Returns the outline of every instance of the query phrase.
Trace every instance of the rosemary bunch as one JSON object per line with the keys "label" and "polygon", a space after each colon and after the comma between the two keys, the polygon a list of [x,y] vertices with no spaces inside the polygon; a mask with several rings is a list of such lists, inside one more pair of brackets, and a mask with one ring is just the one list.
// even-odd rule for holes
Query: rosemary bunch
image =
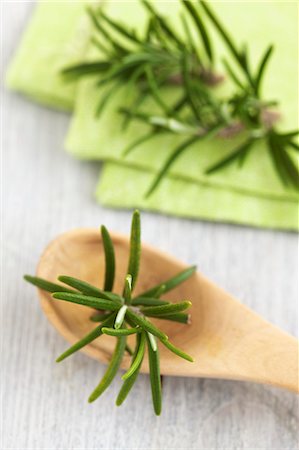
{"label": "rosemary bunch", "polygon": [[[164,109],[160,115],[143,112],[133,112],[128,108],[120,108],[123,115],[132,117],[143,122],[151,127],[150,132],[130,144],[125,151],[126,155],[143,142],[152,138],[158,133],[167,133],[187,136],[172,152],[154,179],[147,193],[147,197],[155,190],[174,162],[192,145],[204,139],[218,138],[223,139],[232,138],[241,133],[244,137],[243,142],[228,155],[207,169],[205,174],[209,175],[237,161],[239,167],[243,166],[250,151],[254,148],[254,144],[259,141],[265,141],[275,169],[282,183],[287,187],[299,189],[298,168],[290,155],[290,151],[298,151],[299,147],[295,139],[298,134],[299,130],[282,133],[277,130],[276,123],[280,117],[279,112],[270,109],[278,103],[272,100],[268,101],[261,98],[261,87],[267,65],[273,51],[272,44],[266,49],[257,68],[253,71],[249,63],[249,57],[247,47],[238,48],[210,7],[206,2],[199,0],[200,5],[218,32],[230,52],[236,70],[232,68],[231,64],[224,58],[223,63],[227,79],[231,80],[234,86],[234,92],[227,98],[219,98],[198,79],[192,79],[189,75],[189,64],[183,52],[181,56],[181,69],[185,99],[184,105],[189,109],[180,108],[183,113],[180,117],[175,104],[170,109],[173,114],[165,114]],[[183,5],[193,5],[187,0],[183,0]]]}
{"label": "rosemary bunch", "polygon": [[[137,295],[133,295],[138,276],[141,250],[141,240],[140,217],[139,212],[135,210],[132,220],[129,257],[127,273],[124,282],[123,293],[117,294],[112,292],[115,278],[115,256],[113,243],[107,229],[102,225],[101,230],[106,265],[103,289],[95,287],[84,281],[68,276],[59,276],[58,280],[64,284],[56,284],[40,278],[25,275],[25,280],[45,291],[52,293],[53,299],[75,303],[96,309],[89,320],[100,323],[93,330],[59,356],[56,361],[60,362],[104,334],[115,337],[116,341],[115,349],[103,378],[91,394],[89,398],[89,402],[96,400],[108,387],[116,375],[126,350],[132,357],[130,367],[122,377],[124,381],[116,401],[117,406],[121,405],[127,396],[138,376],[146,350],[148,355],[153,406],[156,414],[160,415],[162,402],[159,351],[157,340],[178,356],[192,362],[193,358],[169,342],[167,335],[151,322],[149,318],[168,320],[186,324],[190,323],[190,316],[184,311],[192,305],[190,301],[175,303],[159,298],[164,294],[170,291],[191,276],[195,270],[193,266],[181,272],[175,276]],[[128,335],[136,335],[134,350],[127,346],[126,341]]]}
{"label": "rosemary bunch", "polygon": [[[206,169],[207,176],[231,164],[237,164],[239,168],[244,166],[248,155],[259,141],[265,142],[275,170],[282,183],[287,187],[299,189],[298,168],[294,162],[291,153],[299,149],[296,139],[299,130],[282,133],[278,131],[276,124],[280,117],[280,113],[272,108],[278,105],[276,101],[263,99],[261,93],[262,83],[267,65],[273,52],[273,44],[266,49],[257,67],[252,68],[247,47],[243,45],[239,48],[208,4],[202,0],[198,0],[197,4],[188,0],[181,0],[183,11],[181,17],[184,33],[180,33],[146,0],[140,0],[148,15],[144,32],[140,33],[106,15],[103,10],[88,10],[95,32],[92,41],[100,52],[99,58],[69,67],[63,71],[64,75],[71,79],[88,76],[95,77],[98,88],[104,88],[96,113],[100,114],[111,98],[122,86],[133,87],[136,95],[131,105],[120,108],[126,126],[133,119],[142,121],[150,127],[148,132],[131,143],[124,151],[125,156],[143,143],[150,140],[160,133],[178,134],[185,137],[172,152],[154,179],[147,193],[148,196],[155,190],[174,162],[192,145],[204,139],[230,139],[239,134],[244,137],[243,142],[232,150],[230,154]],[[224,80],[224,76],[219,76],[215,73],[213,64],[216,58],[207,25],[207,20],[215,28],[230,53],[230,63],[226,58],[222,62],[226,80],[230,80],[234,87],[231,95],[226,98],[219,98],[210,87]],[[139,109],[148,96],[153,99],[161,111],[161,115],[148,113]],[[164,87],[175,86],[179,94],[175,101],[165,100],[163,93]],[[190,31],[191,22],[197,35]]]}
{"label": "rosemary bunch", "polygon": [[[148,96],[152,96],[167,114],[173,113],[157,93],[162,88],[166,86],[181,86],[183,82],[181,71],[181,59],[182,53],[188,62],[189,75],[191,79],[199,79],[203,84],[211,87],[222,81],[222,77],[213,71],[213,64],[214,56],[210,38],[202,20],[192,3],[185,3],[187,14],[180,17],[185,31],[184,38],[178,34],[176,28],[156,10],[152,4],[146,0],[140,0],[145,9],[147,17],[143,33],[139,33],[125,24],[114,20],[106,14],[102,8],[94,9],[88,8],[87,12],[92,22],[94,34],[90,40],[97,49],[99,56],[88,61],[65,68],[62,73],[67,79],[76,80],[82,77],[91,76],[95,78],[97,86],[104,90],[95,113],[99,116],[111,98],[122,86],[133,87],[136,94],[131,109],[136,111]],[[194,23],[199,36],[195,42],[189,30],[188,19]],[[180,108],[181,100],[176,108]]]}

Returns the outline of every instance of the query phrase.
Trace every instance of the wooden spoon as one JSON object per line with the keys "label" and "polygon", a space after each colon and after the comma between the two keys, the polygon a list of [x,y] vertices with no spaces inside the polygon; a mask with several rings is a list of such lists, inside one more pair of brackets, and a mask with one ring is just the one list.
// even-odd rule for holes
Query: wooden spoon
{"label": "wooden spoon", "polygon": [[[194,363],[186,362],[160,344],[161,366],[161,373],[166,375],[196,377],[220,378],[232,380],[242,380],[273,385],[298,392],[298,348],[296,339],[267,322],[200,274],[196,273],[192,277],[164,297],[177,301],[189,298],[193,304],[191,309],[192,323],[187,325],[161,320],[153,320],[169,337],[170,341],[196,358]],[[97,286],[102,287],[104,268],[104,257],[100,231],[96,229],[77,229],[61,235],[49,244],[40,260],[37,271],[37,276],[56,282],[58,275],[67,275],[79,278]],[[94,328],[95,324],[89,320],[92,310],[86,307],[52,299],[51,295],[39,289],[39,294],[43,309],[49,320],[66,340],[73,344]],[[143,245],[139,281],[136,287],[136,293],[143,291],[183,270],[187,267],[177,260],[147,245]],[[121,293],[128,260],[129,242],[127,237],[116,234],[112,234],[116,254],[117,268],[116,272],[115,291]],[[108,336],[102,336],[83,349],[86,354],[105,363],[108,362],[115,344],[115,338]],[[122,367],[127,368],[131,359],[126,355]],[[142,372],[148,372],[147,357],[142,365]]]}

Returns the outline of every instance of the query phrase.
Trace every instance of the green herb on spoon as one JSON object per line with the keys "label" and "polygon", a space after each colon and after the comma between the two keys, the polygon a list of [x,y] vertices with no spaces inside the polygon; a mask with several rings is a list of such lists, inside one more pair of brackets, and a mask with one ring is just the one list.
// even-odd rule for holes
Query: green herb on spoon
{"label": "green herb on spoon", "polygon": [[[96,400],[108,387],[116,376],[125,352],[132,354],[131,366],[122,377],[124,382],[116,401],[116,405],[121,405],[127,396],[138,376],[146,350],[148,354],[153,405],[157,416],[161,413],[162,400],[158,341],[171,351],[180,357],[192,362],[193,358],[169,342],[167,335],[147,318],[152,317],[156,319],[168,320],[188,324],[191,317],[185,312],[191,305],[190,301],[175,303],[160,299],[161,295],[173,289],[192,275],[196,267],[191,267],[160,284],[136,296],[132,295],[138,278],[141,248],[140,214],[135,210],[132,220],[129,261],[122,294],[112,293],[116,264],[113,244],[107,229],[102,226],[101,230],[105,256],[105,273],[103,290],[93,286],[86,282],[70,276],[59,276],[58,279],[63,285],[50,282],[41,278],[25,275],[24,279],[41,289],[52,293],[53,299],[61,301],[65,301],[93,308],[97,310],[90,318],[93,322],[99,322],[98,326],[58,357],[56,362],[60,362],[104,334],[115,337],[116,341],[115,349],[103,378],[89,397],[89,402]],[[133,352],[127,345],[127,337],[131,335],[136,335],[135,346]]]}

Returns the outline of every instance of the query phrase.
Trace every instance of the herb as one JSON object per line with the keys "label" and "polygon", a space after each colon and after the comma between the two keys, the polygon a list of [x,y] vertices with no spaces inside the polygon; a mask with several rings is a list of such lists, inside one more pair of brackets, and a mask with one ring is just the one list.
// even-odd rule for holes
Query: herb
{"label": "herb", "polygon": [[[210,37],[201,18],[191,3],[184,3],[189,20],[194,21],[198,34],[198,40],[194,41],[190,34],[186,16],[181,17],[186,37],[179,36],[174,26],[166,19],[146,0],[140,0],[147,13],[147,21],[142,34],[121,23],[114,20],[107,15],[102,8],[93,9],[88,7],[87,12],[93,25],[94,34],[90,40],[100,53],[98,58],[67,67],[61,72],[68,80],[76,80],[82,77],[91,76],[95,78],[98,88],[105,90],[100,99],[96,112],[97,117],[101,114],[107,104],[123,85],[133,88],[138,93],[130,108],[135,112],[149,95],[153,97],[166,114],[172,114],[172,110],[165,103],[159,93],[160,89],[166,86],[183,86],[181,66],[182,53],[188,64],[190,79],[199,79],[204,85],[215,86],[224,79],[213,71],[213,51]],[[203,46],[200,52],[198,42]]]}
{"label": "herb", "polygon": [[[138,277],[141,249],[141,229],[139,212],[135,211],[132,219],[128,273],[124,281],[124,287],[122,295],[112,292],[115,275],[115,255],[112,241],[108,231],[104,226],[101,227],[102,239],[104,249],[106,266],[103,290],[96,287],[84,281],[68,276],[59,276],[57,280],[65,284],[56,284],[37,277],[25,275],[25,280],[43,290],[52,293],[53,299],[70,302],[91,307],[98,311],[90,317],[91,321],[100,323],[89,333],[59,356],[56,361],[60,362],[104,334],[115,337],[116,343],[114,351],[104,376],[89,398],[89,402],[96,400],[108,387],[116,376],[126,350],[132,357],[131,366],[122,377],[124,382],[116,401],[117,406],[121,405],[127,396],[138,376],[146,350],[148,354],[153,405],[156,414],[160,415],[162,402],[159,351],[157,339],[167,348],[180,357],[192,362],[193,358],[169,342],[168,337],[148,319],[148,317],[185,323],[190,323],[190,316],[185,312],[191,305],[191,301],[184,301],[177,303],[159,299],[161,295],[173,289],[191,276],[195,270],[195,266],[190,267],[175,276],[152,288],[135,296],[133,294]],[[128,335],[136,335],[134,352],[127,346],[126,341]]]}
{"label": "herb", "polygon": [[[291,153],[299,149],[298,144],[295,140],[298,130],[281,134],[275,126],[280,117],[280,113],[272,108],[278,105],[276,101],[263,99],[261,93],[265,73],[274,49],[272,44],[265,50],[257,67],[253,70],[249,60],[249,51],[244,45],[239,48],[206,1],[199,0],[197,4],[188,0],[181,0],[184,12],[181,16],[184,33],[183,37],[147,0],[140,0],[149,14],[143,35],[108,17],[101,8],[97,11],[88,10],[97,35],[91,39],[101,52],[101,59],[66,68],[63,73],[70,78],[76,79],[85,75],[98,77],[97,84],[99,88],[111,85],[102,96],[96,114],[101,113],[109,100],[121,86],[133,87],[136,93],[136,97],[131,105],[119,108],[126,126],[134,119],[143,122],[150,127],[148,132],[131,143],[124,151],[124,157],[145,142],[162,133],[176,134],[185,137],[173,151],[158,172],[147,192],[147,196],[151,195],[177,159],[194,144],[213,138],[222,139],[230,139],[237,135],[244,136],[243,142],[228,155],[206,169],[206,175],[210,175],[232,164],[243,167],[249,154],[254,148],[256,143],[261,141],[265,142],[275,170],[282,183],[289,188],[299,190],[298,168],[293,161]],[[227,98],[216,96],[212,87],[225,79],[214,72],[215,53],[207,26],[207,22],[216,30],[226,46],[232,60],[223,59],[223,67],[226,77],[234,85],[232,94]],[[146,97],[152,97],[161,113],[153,114],[139,110]],[[173,85],[181,96],[167,103],[161,93],[164,88]],[[191,21],[195,27],[197,37],[188,29]]]}

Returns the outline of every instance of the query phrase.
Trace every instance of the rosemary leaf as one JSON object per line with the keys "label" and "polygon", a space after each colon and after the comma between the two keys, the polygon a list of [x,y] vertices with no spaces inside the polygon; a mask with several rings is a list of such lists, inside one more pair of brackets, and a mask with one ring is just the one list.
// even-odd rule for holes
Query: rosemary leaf
{"label": "rosemary leaf", "polygon": [[150,66],[147,66],[145,70],[146,75],[149,86],[150,89],[153,97],[156,102],[161,108],[167,116],[171,113],[170,112],[169,108],[160,95],[159,91],[159,87],[156,83],[156,81],[154,75]]}
{"label": "rosemary leaf", "polygon": [[250,149],[256,139],[250,138],[249,138],[226,157],[221,160],[207,169],[205,173],[210,174],[222,169],[226,166],[230,164],[241,157],[245,153]]}
{"label": "rosemary leaf", "polygon": [[173,289],[177,286],[185,281],[193,275],[196,270],[196,266],[191,266],[179,273],[173,277],[167,280],[140,294],[140,297],[152,297],[156,296],[157,291],[159,291],[161,287],[161,286],[165,286],[164,290],[164,294],[165,293]]}
{"label": "rosemary leaf", "polygon": [[125,26],[118,23],[110,18],[101,10],[99,16],[103,19],[116,31],[121,35],[133,42],[138,44],[141,43],[140,39],[137,37],[135,32],[133,31],[128,31],[128,30]]}
{"label": "rosemary leaf", "polygon": [[102,96],[98,105],[95,112],[95,116],[98,118],[100,117],[109,100],[111,100],[112,96],[116,94],[119,89],[123,86],[123,83],[118,81],[112,85],[110,89],[108,89],[106,93]]}
{"label": "rosemary leaf", "polygon": [[168,37],[179,47],[183,47],[184,45],[180,38],[178,36],[170,27],[162,16],[157,13],[157,12],[151,4],[146,0],[141,0],[142,3],[148,11],[149,11],[159,24]]}
{"label": "rosemary leaf", "polygon": [[152,132],[154,131],[150,131],[150,132],[142,136],[134,141],[126,147],[123,153],[123,156],[126,156],[142,144],[156,137],[155,133]]}
{"label": "rosemary leaf", "polygon": [[148,347],[148,355],[150,374],[152,397],[153,404],[156,415],[160,415],[161,413],[162,402],[161,387],[160,364],[159,356],[159,352],[158,348],[154,351],[151,343],[147,335]]}
{"label": "rosemary leaf", "polygon": [[103,23],[99,21],[94,11],[89,7],[87,9],[87,13],[88,13],[93,24],[98,31],[103,37],[105,39],[110,43],[117,53],[118,53],[122,54],[127,53],[128,50],[112,37],[111,33],[107,31],[103,25]]}
{"label": "rosemary leaf", "polygon": [[189,147],[198,140],[198,136],[191,136],[193,137],[189,138],[177,147],[166,161],[162,168],[158,173],[150,187],[145,195],[147,199],[153,192],[157,187],[171,166],[180,155]]}
{"label": "rosemary leaf", "polygon": [[256,76],[255,83],[255,90],[258,97],[259,95],[261,83],[266,66],[268,62],[273,51],[274,47],[273,45],[270,45],[267,49],[263,57],[259,66],[258,72]]}
{"label": "rosemary leaf", "polygon": [[130,249],[129,261],[127,273],[131,275],[132,279],[132,292],[137,280],[139,269],[141,250],[141,231],[140,214],[138,210],[135,210],[133,214],[131,226]]}
{"label": "rosemary leaf", "polygon": [[140,368],[142,363],[145,351],[145,347],[146,339],[145,334],[143,331],[140,335],[138,350],[134,359],[130,367],[126,373],[122,376],[122,379],[125,380],[131,377],[134,373],[136,371]]}
{"label": "rosemary leaf", "polygon": [[[67,276],[58,276],[58,280],[78,290],[83,294],[108,300],[115,302],[122,305],[122,301],[121,297],[116,294],[110,292],[106,292],[86,282],[73,277]],[[60,289],[57,289],[53,292],[65,292]],[[75,293],[74,290],[70,292]]]}
{"label": "rosemary leaf", "polygon": [[33,276],[28,275],[24,275],[24,279],[28,282],[41,289],[45,291],[53,293],[56,292],[60,292],[73,293],[77,292],[72,289],[67,288],[59,284],[57,284],[53,283],[41,278]]}
{"label": "rosemary leaf", "polygon": [[93,62],[77,64],[67,67],[62,70],[61,74],[70,78],[76,79],[79,77],[89,75],[98,75],[103,72],[105,73],[112,65],[112,60],[111,62],[103,61],[97,61]]}
{"label": "rosemary leaf", "polygon": [[158,306],[165,305],[169,304],[169,302],[165,300],[161,300],[157,298],[143,297],[137,297],[133,300],[132,300],[131,304],[135,306]]}
{"label": "rosemary leaf", "polygon": [[126,276],[125,280],[125,284],[123,293],[126,305],[127,304],[131,304],[131,300],[132,284],[132,277],[130,274]]}
{"label": "rosemary leaf", "polygon": [[109,386],[116,375],[121,363],[124,353],[126,346],[126,336],[122,336],[117,338],[117,344],[116,346],[110,362],[104,375],[98,386],[95,389],[90,396],[88,400],[90,403],[96,400]]}
{"label": "rosemary leaf", "polygon": [[188,361],[193,362],[194,362],[194,359],[189,355],[168,341],[163,340],[161,339],[162,344],[164,345],[171,351],[182,358]]}
{"label": "rosemary leaf", "polygon": [[224,59],[223,58],[223,63],[227,71],[230,76],[230,77],[235,83],[235,84],[243,90],[244,90],[244,87],[242,83],[239,79],[238,77],[233,70],[228,62]]}
{"label": "rosemary leaf", "polygon": [[109,314],[109,315],[104,322],[89,333],[59,356],[56,360],[56,362],[60,362],[66,358],[79,350],[97,338],[103,334],[103,328],[113,324],[113,322],[115,317],[115,313]]}
{"label": "rosemary leaf", "polygon": [[165,320],[177,322],[179,323],[190,324],[190,314],[182,313],[178,312],[180,313],[167,314],[163,315],[147,314],[147,317],[150,317],[161,320]]}
{"label": "rosemary leaf", "polygon": [[102,310],[107,310],[114,311],[119,309],[119,305],[108,300],[81,294],[74,294],[61,292],[57,292],[52,295],[53,298],[78,304],[83,305]]}
{"label": "rosemary leaf", "polygon": [[[139,367],[133,374],[132,374],[130,378],[126,379],[123,384],[116,400],[116,405],[119,406],[123,403],[134,384],[138,376],[141,365],[141,363]],[[134,353],[131,353],[132,356],[131,367],[136,357],[139,347],[139,342],[140,338],[138,334],[137,337]]]}
{"label": "rosemary leaf", "polygon": [[128,308],[127,313],[128,318],[132,320],[136,325],[138,325],[154,335],[161,339],[168,339],[167,335],[161,331],[145,318],[129,309]]}
{"label": "rosemary leaf", "polygon": [[240,55],[231,38],[220,22],[212,11],[212,10],[208,5],[206,1],[200,0],[199,1],[200,3],[220,34],[230,50],[232,54],[239,63],[243,69],[244,67],[244,63]]}
{"label": "rosemary leaf", "polygon": [[103,327],[102,329],[102,333],[105,334],[112,336],[117,336],[115,337],[122,336],[126,336],[134,334],[137,334],[142,332],[142,328],[138,327],[130,328],[127,329],[123,328],[119,329]]}
{"label": "rosemary leaf", "polygon": [[145,315],[149,314],[160,315],[170,314],[179,312],[184,311],[184,310],[189,308],[193,304],[189,301],[183,301],[185,302],[181,302],[174,304],[165,305],[148,307],[143,307],[141,308],[141,312]]}
{"label": "rosemary leaf", "polygon": [[104,291],[112,291],[114,282],[115,272],[115,256],[113,243],[111,239],[110,235],[108,231],[103,224],[101,227],[101,232],[102,240],[104,248],[105,256],[105,272]]}
{"label": "rosemary leaf", "polygon": [[198,13],[198,12],[194,6],[194,4],[188,0],[182,0],[183,5],[185,6],[189,13],[191,18],[194,22],[198,31],[200,37],[203,43],[205,50],[210,62],[212,63],[214,58],[213,57],[213,52],[211,42],[206,29],[203,21]]}

